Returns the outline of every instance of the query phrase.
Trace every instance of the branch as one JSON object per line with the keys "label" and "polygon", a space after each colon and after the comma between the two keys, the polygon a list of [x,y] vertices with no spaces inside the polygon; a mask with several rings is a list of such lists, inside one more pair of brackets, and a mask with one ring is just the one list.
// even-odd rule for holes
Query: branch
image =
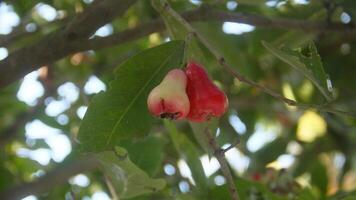
{"label": "branch", "polygon": [[[350,36],[356,36],[356,28],[350,25],[340,24],[328,24],[324,22],[311,22],[291,19],[271,18],[252,14],[236,13],[221,11],[205,7],[203,7],[198,9],[184,12],[180,14],[187,22],[199,22],[210,21],[223,22],[228,21],[248,24],[260,27],[293,30],[297,30],[311,32],[335,32]],[[125,42],[137,39],[155,32],[158,32],[164,30],[164,24],[162,20],[157,19],[131,29],[120,32],[104,38],[95,38],[88,41],[81,45],[81,50],[87,50],[91,49],[95,50],[108,47]]]}
{"label": "branch", "polygon": [[[225,151],[226,153],[227,149],[224,150],[220,148],[215,139],[210,132],[209,129],[206,129],[205,132],[208,142],[214,153],[214,154],[218,161],[220,165],[220,168],[224,176],[227,180],[228,187],[232,200],[239,200],[239,199],[236,187],[229,167],[227,162],[225,158]],[[227,148],[230,149],[232,148]]]}
{"label": "branch", "polygon": [[0,63],[0,88],[4,88],[11,83],[21,78],[28,73],[44,65],[51,63],[78,51],[75,41],[80,40],[87,40],[89,36],[93,34],[97,29],[114,19],[115,17],[123,15],[125,12],[136,0],[97,0],[89,6],[83,13],[76,15],[68,25],[57,31],[48,35],[36,44],[20,49],[12,53]]}
{"label": "branch", "polygon": [[13,30],[10,34],[4,35],[0,35],[0,46],[4,47],[8,47],[10,46],[19,39],[30,36],[34,35],[37,33],[41,32],[41,31],[50,27],[55,26],[57,27],[62,26],[69,21],[72,17],[73,16],[69,16],[64,18],[58,19],[54,21],[46,23],[40,26],[36,23],[37,27],[33,32],[28,32],[26,29],[26,24],[27,26],[30,21],[26,18],[22,20],[20,25],[19,25],[15,28]]}
{"label": "branch", "polygon": [[[88,50],[95,50],[108,47],[127,42],[143,37],[155,32],[164,30],[164,25],[162,21],[158,19],[152,21],[138,26],[136,28],[130,29],[102,38],[96,38],[88,40],[87,36],[91,34],[101,26],[107,23],[116,16],[122,15],[124,12],[134,1],[124,0],[103,0],[98,3],[94,3],[81,14],[74,18],[72,22],[62,30],[47,36],[36,44],[29,47],[25,47],[12,53],[4,60],[0,62],[0,88],[3,88],[22,77],[26,74],[48,63],[52,63],[73,53]],[[328,24],[324,22],[315,22],[300,20],[276,18],[271,18],[257,15],[219,11],[208,7],[202,7],[198,9],[182,13],[182,15],[188,22],[199,21],[213,21],[222,22],[229,21],[249,24],[260,27],[275,28],[313,32],[335,32],[343,34],[343,39],[347,36],[352,37],[356,37],[356,29],[353,25],[337,24]]]}
{"label": "branch", "polygon": [[0,192],[0,199],[7,200],[12,200],[21,199],[29,195],[38,195],[51,190],[53,187],[58,186],[63,184],[71,177],[79,173],[96,169],[99,165],[99,162],[93,157],[85,157],[81,159],[77,159],[71,163],[62,166],[57,168],[45,175],[32,182],[26,183],[10,188],[4,192]]}

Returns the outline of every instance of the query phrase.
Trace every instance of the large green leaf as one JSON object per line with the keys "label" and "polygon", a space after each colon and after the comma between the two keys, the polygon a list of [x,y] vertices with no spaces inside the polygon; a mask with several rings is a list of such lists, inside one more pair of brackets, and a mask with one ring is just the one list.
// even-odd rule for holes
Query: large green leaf
{"label": "large green leaf", "polygon": [[154,179],[150,178],[147,174],[133,163],[131,161],[129,158],[128,153],[124,148],[120,147],[115,147],[115,151],[106,151],[96,154],[102,165],[102,168],[107,177],[113,185],[120,199],[132,198],[140,195],[152,193],[162,189],[165,187],[166,183],[163,179]]}
{"label": "large green leaf", "polygon": [[285,48],[279,49],[268,42],[262,41],[262,43],[266,49],[283,61],[285,62],[300,72],[314,84],[325,98],[329,101],[333,100],[333,95],[330,80],[325,72],[322,64],[321,59],[313,42],[311,42],[308,47],[308,51],[309,55],[305,57],[301,52],[297,51],[293,51],[289,49]]}
{"label": "large green leaf", "polygon": [[128,60],[118,67],[115,73],[116,79],[111,82],[109,90],[94,97],[82,122],[78,137],[81,144],[82,150],[89,152],[96,152],[106,150],[111,150],[123,138],[146,134],[149,130],[152,118],[149,114],[146,104],[146,99],[150,90],[161,81],[164,76],[170,69],[180,67],[182,61],[184,46],[184,41],[172,41],[151,49],[146,50],[140,53]]}

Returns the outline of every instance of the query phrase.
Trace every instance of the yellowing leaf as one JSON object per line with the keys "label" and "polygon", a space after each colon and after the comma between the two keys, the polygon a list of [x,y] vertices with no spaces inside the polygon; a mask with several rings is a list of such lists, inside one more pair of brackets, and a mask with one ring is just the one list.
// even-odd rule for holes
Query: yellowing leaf
{"label": "yellowing leaf", "polygon": [[326,129],[326,123],[324,119],[319,115],[313,111],[308,110],[310,111],[307,111],[299,118],[297,130],[297,138],[302,141],[307,142],[312,142],[318,137],[325,135]]}

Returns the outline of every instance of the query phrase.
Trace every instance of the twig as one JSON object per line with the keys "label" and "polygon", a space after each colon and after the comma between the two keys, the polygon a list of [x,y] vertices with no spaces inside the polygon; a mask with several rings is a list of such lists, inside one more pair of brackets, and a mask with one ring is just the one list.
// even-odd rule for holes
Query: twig
{"label": "twig", "polygon": [[238,195],[236,186],[233,180],[233,178],[229,167],[225,157],[226,148],[225,150],[221,149],[217,143],[217,142],[213,136],[210,132],[208,128],[204,131],[208,140],[208,142],[214,153],[214,154],[218,161],[220,165],[220,168],[223,174],[227,181],[228,187],[232,200],[239,200],[239,196]]}
{"label": "twig", "polygon": [[240,143],[240,140],[238,139],[236,139],[234,143],[233,143],[228,147],[224,149],[221,150],[225,153],[234,148]]}

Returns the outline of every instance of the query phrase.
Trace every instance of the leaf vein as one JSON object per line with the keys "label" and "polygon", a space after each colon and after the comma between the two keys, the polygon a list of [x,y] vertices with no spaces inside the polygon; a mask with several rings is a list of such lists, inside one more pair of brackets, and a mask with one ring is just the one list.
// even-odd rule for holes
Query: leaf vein
{"label": "leaf vein", "polygon": [[105,145],[106,148],[109,144],[113,136],[116,129],[132,106],[136,100],[141,94],[148,85],[159,72],[170,58],[178,51],[176,49],[171,55],[167,57],[157,69],[146,83],[139,91],[134,97],[130,103],[126,108],[121,116],[115,124],[109,136]]}

